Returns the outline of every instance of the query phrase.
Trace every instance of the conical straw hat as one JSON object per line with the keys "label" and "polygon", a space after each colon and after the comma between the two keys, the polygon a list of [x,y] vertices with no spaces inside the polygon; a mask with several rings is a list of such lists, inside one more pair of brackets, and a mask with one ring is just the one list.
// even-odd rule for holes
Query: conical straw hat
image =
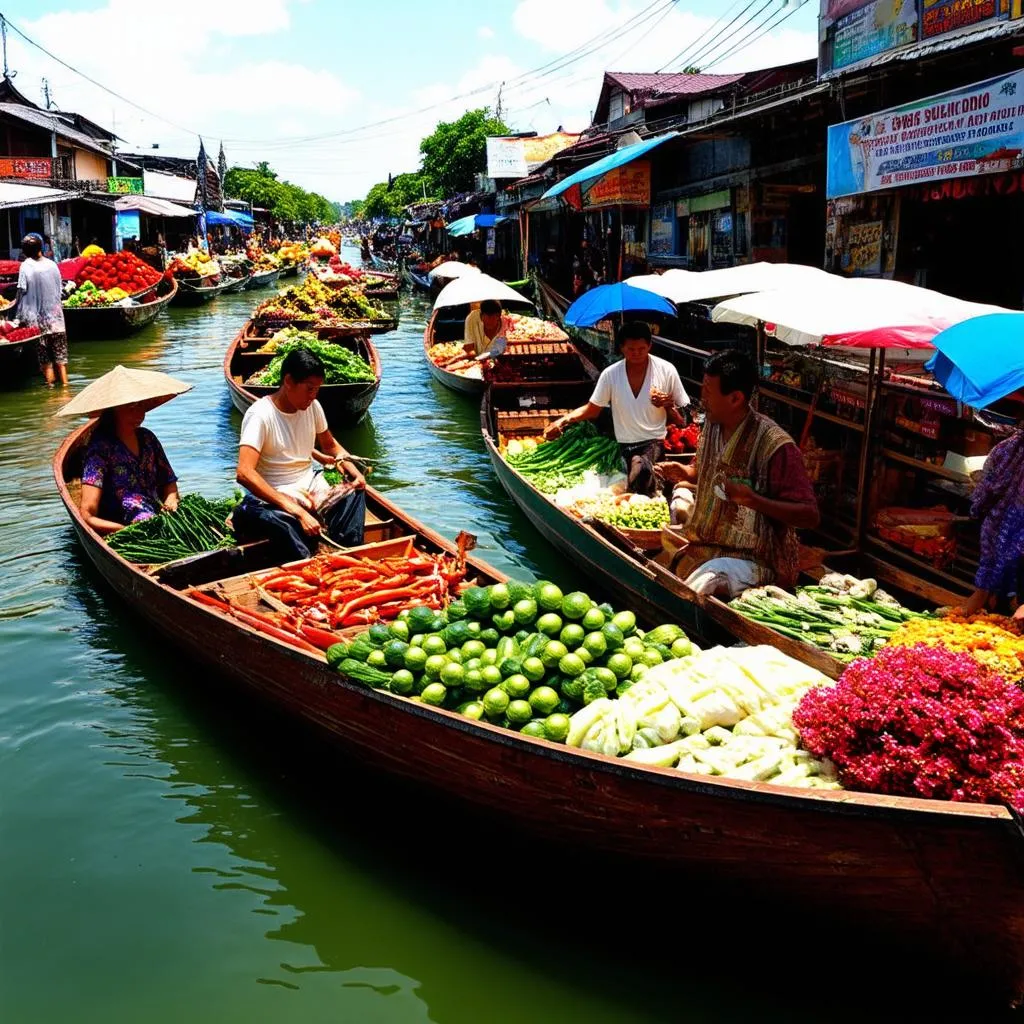
{"label": "conical straw hat", "polygon": [[60,416],[95,415],[109,408],[124,405],[145,402],[148,408],[154,408],[178,395],[191,390],[192,386],[161,372],[117,366],[90,384],[56,413]]}

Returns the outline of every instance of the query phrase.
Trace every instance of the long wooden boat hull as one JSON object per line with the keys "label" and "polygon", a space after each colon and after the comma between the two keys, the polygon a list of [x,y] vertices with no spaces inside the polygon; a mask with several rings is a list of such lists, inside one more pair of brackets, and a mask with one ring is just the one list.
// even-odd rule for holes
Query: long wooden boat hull
{"label": "long wooden boat hull", "polygon": [[246,290],[253,290],[271,287],[276,284],[281,274],[280,269],[274,269],[255,273],[251,276],[246,285]]}
{"label": "long wooden boat hull", "polygon": [[116,339],[129,336],[143,329],[155,320],[164,309],[174,302],[178,291],[178,282],[172,279],[169,291],[150,302],[134,306],[92,307],[65,307],[64,316],[67,334],[69,341],[82,341]]}
{"label": "long wooden boat hull", "polygon": [[[947,989],[959,976],[980,976],[989,987],[972,992],[977,1001],[1017,1000],[1024,989],[1024,844],[1020,824],[1005,808],[855,794],[790,790],[759,783],[698,778],[561,747],[351,683],[330,671],[323,660],[242,626],[127,564],[85,525],[68,489],[87,426],[66,439],[53,463],[58,488],[86,556],[109,586],[184,656],[205,661],[250,693],[317,727],[374,771],[384,772],[488,814],[499,813],[505,823],[542,838],[662,866],[678,874],[680,902],[688,888],[701,884],[783,901],[810,940],[801,948],[830,951],[849,925],[865,927],[920,954],[935,957]],[[445,547],[445,542],[371,490],[372,506],[390,513],[397,527]],[[862,946],[864,962],[877,965],[877,946]],[[850,962],[836,970],[848,978]]]}
{"label": "long wooden boat hull", "polygon": [[27,376],[38,368],[36,356],[37,338],[30,338],[20,342],[6,343],[0,343],[0,376],[3,382],[13,379]]}
{"label": "long wooden boat hull", "polygon": [[[381,379],[381,363],[376,349],[367,338],[361,344],[364,356],[374,369],[377,380],[371,383],[323,385],[317,395],[331,429],[352,428],[365,418],[380,387]],[[238,381],[239,376],[243,382],[249,374],[238,363],[246,357],[239,355],[241,345],[247,334],[244,326],[230,345],[224,360],[224,373],[233,405],[243,415],[252,404],[260,398],[274,393],[276,388],[243,384]]]}
{"label": "long wooden boat hull", "polygon": [[218,284],[202,287],[198,287],[182,279],[178,284],[178,288],[175,296],[171,301],[172,306],[199,306],[211,301],[227,290],[234,282],[221,280]]}
{"label": "long wooden boat hull", "polygon": [[411,268],[406,268],[406,272],[411,283],[416,287],[423,291],[430,293],[432,289],[432,284],[428,274],[423,274]]}
{"label": "long wooden boat hull", "polygon": [[284,265],[280,272],[280,278],[288,278],[297,276],[299,272],[299,265],[290,263]]}
{"label": "long wooden boat hull", "polygon": [[470,378],[448,371],[434,363],[429,356],[429,350],[433,343],[437,315],[435,312],[428,323],[424,333],[424,356],[430,374],[441,384],[453,391],[470,396],[478,397],[484,393],[486,385],[482,378]]}

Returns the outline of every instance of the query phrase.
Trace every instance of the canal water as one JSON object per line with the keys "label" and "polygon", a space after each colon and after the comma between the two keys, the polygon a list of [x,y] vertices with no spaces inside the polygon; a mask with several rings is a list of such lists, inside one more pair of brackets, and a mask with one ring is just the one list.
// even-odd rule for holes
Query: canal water
{"label": "canal water", "polygon": [[[79,554],[51,478],[50,459],[70,424],[55,415],[66,396],[33,380],[0,391],[0,1018],[10,1024],[166,1022],[427,1022],[473,1024],[530,1021],[622,1022],[864,1019],[841,964],[830,964],[828,935],[809,934],[792,956],[790,976],[748,983],[750,965],[771,947],[772,921],[739,919],[732,941],[709,949],[703,920],[665,920],[662,893],[641,874],[592,877],[582,850],[557,861],[463,819],[458,808],[437,806],[376,777],[221,687],[209,670],[180,660],[174,642],[155,635],[104,587]],[[405,297],[399,331],[379,338],[385,380],[368,420],[340,440],[375,463],[372,481],[412,514],[451,537],[462,528],[477,534],[481,556],[505,571],[544,575],[574,586],[578,577],[531,529],[496,483],[480,440],[477,409],[429,378],[420,347],[427,303]],[[195,385],[192,391],[148,416],[181,479],[182,492],[231,493],[239,420],[229,401],[220,366],[226,347],[260,295],[243,292],[197,310],[173,309],[128,341],[72,344],[72,393],[117,364],[163,370]],[[821,979],[833,965],[844,979],[836,999],[810,1001],[809,975]]]}

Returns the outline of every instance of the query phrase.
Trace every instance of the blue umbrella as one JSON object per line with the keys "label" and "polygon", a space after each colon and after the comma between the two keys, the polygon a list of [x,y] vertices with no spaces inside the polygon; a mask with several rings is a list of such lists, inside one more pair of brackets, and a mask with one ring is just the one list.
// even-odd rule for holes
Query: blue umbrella
{"label": "blue umbrella", "polygon": [[974,408],[982,409],[1024,387],[1024,313],[1007,312],[983,315],[957,323],[936,335],[931,341],[939,352],[925,365],[951,395]]}
{"label": "blue umbrella", "polygon": [[565,315],[564,322],[574,327],[590,327],[613,315],[621,315],[631,312],[655,312],[676,315],[675,307],[668,299],[649,291],[622,282],[614,284],[602,285],[585,293],[570,306]]}

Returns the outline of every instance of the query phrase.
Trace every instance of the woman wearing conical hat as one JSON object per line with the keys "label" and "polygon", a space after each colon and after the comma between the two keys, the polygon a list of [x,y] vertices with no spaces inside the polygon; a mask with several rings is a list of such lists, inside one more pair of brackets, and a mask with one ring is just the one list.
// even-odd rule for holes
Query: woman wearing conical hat
{"label": "woman wearing conical hat", "polygon": [[142,425],[147,412],[192,387],[164,374],[118,367],[92,383],[61,410],[60,416],[87,415],[98,417],[83,462],[80,508],[87,524],[100,534],[110,534],[128,525],[177,508],[179,498],[177,478],[157,437]]}

